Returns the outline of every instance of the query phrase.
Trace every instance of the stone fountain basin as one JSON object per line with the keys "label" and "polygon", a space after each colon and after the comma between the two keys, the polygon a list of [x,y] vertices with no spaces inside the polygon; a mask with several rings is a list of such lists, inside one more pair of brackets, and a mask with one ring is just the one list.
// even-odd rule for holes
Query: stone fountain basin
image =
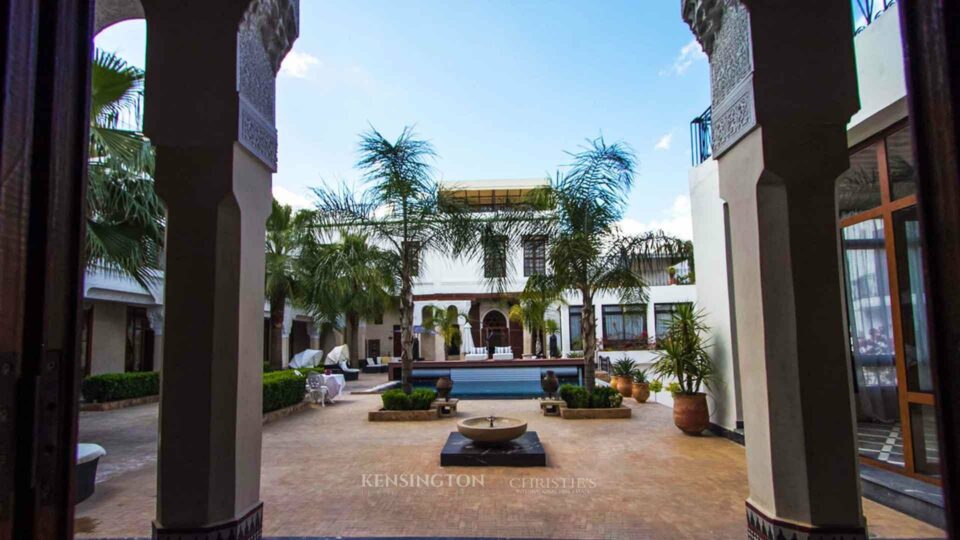
{"label": "stone fountain basin", "polygon": [[503,417],[495,417],[491,428],[489,417],[472,417],[460,421],[457,425],[458,431],[465,437],[478,443],[489,444],[505,443],[521,436],[527,431],[527,423],[519,419]]}

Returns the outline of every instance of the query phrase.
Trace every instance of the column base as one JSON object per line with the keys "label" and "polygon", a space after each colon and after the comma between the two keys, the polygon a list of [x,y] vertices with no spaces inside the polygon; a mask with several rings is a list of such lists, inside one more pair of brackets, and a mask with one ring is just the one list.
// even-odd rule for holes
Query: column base
{"label": "column base", "polygon": [[779,520],[767,516],[747,502],[746,508],[748,531],[747,540],[867,540],[867,535],[865,527],[826,526],[814,526]]}
{"label": "column base", "polygon": [[263,503],[260,502],[242,517],[218,524],[192,528],[166,528],[154,521],[152,527],[152,540],[219,540],[223,539],[238,540],[260,540],[262,536],[263,510]]}

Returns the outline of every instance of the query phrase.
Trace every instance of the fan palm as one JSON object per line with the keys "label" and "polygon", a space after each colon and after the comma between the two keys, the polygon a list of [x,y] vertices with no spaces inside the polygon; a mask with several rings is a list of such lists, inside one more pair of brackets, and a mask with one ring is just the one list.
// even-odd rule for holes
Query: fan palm
{"label": "fan palm", "polygon": [[699,393],[702,384],[709,386],[716,376],[708,354],[709,340],[702,337],[710,331],[705,322],[705,313],[691,304],[679,304],[672,317],[666,337],[660,339],[660,349],[657,354],[657,359],[652,369],[659,378],[676,379],[678,393],[689,395]]}
{"label": "fan palm", "polygon": [[[546,319],[547,310],[562,299],[562,290],[557,288],[555,281],[546,275],[538,274],[529,277],[524,289],[519,296],[518,303],[510,307],[509,316],[512,321],[521,323],[526,330],[531,334],[533,341],[532,348],[536,356],[542,357],[545,352],[544,333],[551,329],[556,330],[556,321]],[[553,324],[548,327],[548,322]]]}
{"label": "fan palm", "polygon": [[296,299],[300,289],[296,267],[296,259],[299,241],[300,221],[290,206],[284,205],[273,199],[271,212],[266,223],[265,250],[265,296],[269,304],[271,330],[270,335],[269,360],[270,366],[274,369],[282,369],[282,331],[286,301]]}
{"label": "fan palm", "polygon": [[594,300],[599,293],[612,292],[618,295],[623,303],[643,303],[647,298],[644,272],[658,268],[666,260],[680,262],[688,251],[684,242],[661,231],[632,235],[623,235],[617,225],[623,214],[627,198],[634,181],[635,158],[632,152],[621,143],[607,144],[602,137],[590,141],[587,147],[572,155],[573,163],[563,172],[558,172],[545,187],[534,189],[529,196],[533,211],[545,208],[551,208],[549,219],[539,220],[533,216],[521,220],[533,224],[536,232],[547,237],[547,261],[550,272],[544,278],[554,289],[575,291],[581,294],[583,309],[581,327],[585,361],[585,385],[591,392],[595,384],[596,328]]}
{"label": "fan palm", "polygon": [[426,315],[424,319],[424,326],[435,329],[444,341],[444,345],[445,361],[452,346],[459,346],[460,338],[459,322],[461,315],[454,309],[446,309],[435,306],[428,306]]}
{"label": "fan palm", "polygon": [[139,130],[140,120],[139,99],[142,94],[145,73],[112,54],[97,50],[92,63],[91,84],[91,117],[86,205],[86,240],[83,253],[85,265],[96,264],[131,277],[147,289],[160,265],[160,256],[164,235],[164,208],[154,190],[154,155],[149,142]]}
{"label": "fan palm", "polygon": [[485,245],[482,238],[502,237],[502,227],[496,215],[486,215],[482,221],[473,216],[466,204],[437,182],[430,162],[436,155],[431,143],[417,138],[410,128],[405,128],[398,138],[391,142],[374,129],[362,134],[359,149],[360,157],[357,166],[363,173],[365,191],[356,194],[345,185],[338,190],[315,188],[317,213],[324,220],[317,226],[347,232],[361,232],[373,242],[394,254],[399,262],[395,272],[400,288],[400,304],[402,387],[407,394],[413,390],[410,380],[413,355],[413,283],[419,272],[423,251],[431,249],[456,256],[478,257]]}
{"label": "fan palm", "polygon": [[359,359],[359,320],[372,320],[394,304],[397,287],[395,276],[399,261],[395,254],[370,245],[365,236],[346,234],[339,242],[327,244],[320,243],[317,236],[312,236],[303,242],[298,264],[301,288],[300,303],[317,321],[335,323],[342,313],[345,322],[344,329],[351,360]]}

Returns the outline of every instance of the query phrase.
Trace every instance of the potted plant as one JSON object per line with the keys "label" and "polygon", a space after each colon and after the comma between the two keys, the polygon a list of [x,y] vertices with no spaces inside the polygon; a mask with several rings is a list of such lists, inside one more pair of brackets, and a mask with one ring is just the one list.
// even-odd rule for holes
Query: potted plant
{"label": "potted plant", "polygon": [[649,399],[650,393],[649,383],[646,370],[635,369],[632,375],[632,397],[639,403],[644,403]]}
{"label": "potted plant", "polygon": [[627,397],[632,396],[633,373],[635,369],[635,362],[625,357],[613,363],[612,369],[611,386],[616,388],[622,396]]}
{"label": "potted plant", "polygon": [[705,394],[700,391],[702,386],[709,386],[715,375],[707,350],[709,346],[708,340],[703,337],[709,330],[704,321],[705,315],[692,304],[680,304],[675,311],[665,338],[661,342],[661,348],[657,353],[657,359],[653,366],[653,370],[659,377],[676,381],[670,384],[674,400],[674,424],[685,433],[698,436],[709,424],[709,413]]}

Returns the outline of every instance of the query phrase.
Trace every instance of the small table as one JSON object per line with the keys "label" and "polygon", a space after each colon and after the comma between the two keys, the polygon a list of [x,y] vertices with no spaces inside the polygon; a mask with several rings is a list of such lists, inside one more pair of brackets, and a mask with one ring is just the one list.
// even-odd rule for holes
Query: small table
{"label": "small table", "polygon": [[437,408],[440,417],[452,417],[457,415],[457,406],[460,399],[454,398],[450,398],[449,400],[437,399],[431,404],[431,408]]}
{"label": "small table", "polygon": [[541,413],[545,416],[561,416],[560,408],[566,403],[562,400],[542,399],[540,402]]}
{"label": "small table", "polygon": [[337,373],[328,375],[326,374],[322,374],[324,382],[324,386],[328,388],[328,392],[327,397],[331,402],[342,393],[345,388],[345,379],[343,374]]}

